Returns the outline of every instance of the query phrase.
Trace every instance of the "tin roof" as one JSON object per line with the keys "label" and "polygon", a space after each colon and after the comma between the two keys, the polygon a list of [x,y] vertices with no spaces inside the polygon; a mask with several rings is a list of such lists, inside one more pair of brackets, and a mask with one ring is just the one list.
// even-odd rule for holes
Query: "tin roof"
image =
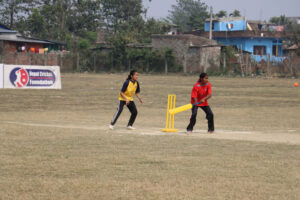
{"label": "tin roof", "polygon": [[296,44],[293,45],[287,48],[289,50],[295,50],[299,48]]}
{"label": "tin roof", "polygon": [[16,33],[16,31],[11,30],[3,28],[0,26],[0,34],[3,33]]}
{"label": "tin roof", "polygon": [[[289,34],[280,32],[262,31],[252,31],[246,30],[248,31],[217,31],[212,33],[214,39],[215,38],[220,38],[224,37],[229,38],[284,38],[289,37]],[[194,32],[189,32],[189,34],[192,34],[208,38],[209,34],[209,32],[201,31],[192,31]]]}
{"label": "tin roof", "polygon": [[0,34],[3,33],[16,33],[16,31],[12,30],[5,25],[0,23]]}
{"label": "tin roof", "polygon": [[0,41],[4,41],[21,42],[33,43],[48,44],[54,44],[65,45],[65,43],[56,41],[46,40],[42,39],[34,38],[23,36],[16,31],[10,29],[6,26],[5,25],[0,23]]}
{"label": "tin roof", "polygon": [[49,44],[53,44],[52,42],[44,41],[45,40],[40,40],[32,38],[28,38],[20,36],[10,34],[8,35],[9,34],[1,35],[0,33],[0,40],[5,41],[19,42],[36,43]]}
{"label": "tin roof", "polygon": [[[229,21],[242,21],[246,20],[246,17],[224,17],[220,18],[212,18],[212,21],[226,22]],[[209,22],[210,20],[210,18],[208,18],[204,21]]]}

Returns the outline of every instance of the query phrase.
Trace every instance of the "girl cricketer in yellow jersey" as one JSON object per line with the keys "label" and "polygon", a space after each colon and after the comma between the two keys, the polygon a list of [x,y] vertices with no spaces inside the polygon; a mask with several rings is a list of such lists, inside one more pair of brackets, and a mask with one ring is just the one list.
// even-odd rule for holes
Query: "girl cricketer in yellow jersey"
{"label": "girl cricketer in yellow jersey", "polygon": [[138,76],[138,72],[135,70],[131,70],[126,81],[125,81],[121,90],[119,94],[119,104],[116,112],[109,126],[109,128],[113,130],[114,126],[122,111],[125,103],[131,113],[131,116],[128,123],[127,128],[132,130],[134,129],[133,124],[135,120],[137,115],[137,111],[133,98],[134,95],[136,95],[142,105],[143,101],[140,95],[140,88],[138,80],[137,82]]}

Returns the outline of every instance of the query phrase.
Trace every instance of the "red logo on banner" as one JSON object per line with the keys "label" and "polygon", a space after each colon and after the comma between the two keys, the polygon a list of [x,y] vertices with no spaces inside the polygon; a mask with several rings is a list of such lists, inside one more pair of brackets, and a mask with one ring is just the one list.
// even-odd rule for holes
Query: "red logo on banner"
{"label": "red logo on banner", "polygon": [[16,71],[15,70],[16,80],[15,79],[14,84],[15,86],[21,88],[19,87],[23,87],[27,85],[29,78],[28,74],[26,70],[21,68],[22,69],[20,69]]}

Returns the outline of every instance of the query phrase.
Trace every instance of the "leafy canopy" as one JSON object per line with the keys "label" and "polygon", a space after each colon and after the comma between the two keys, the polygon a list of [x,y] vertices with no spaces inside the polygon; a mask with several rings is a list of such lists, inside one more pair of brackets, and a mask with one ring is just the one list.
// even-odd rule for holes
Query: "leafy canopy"
{"label": "leafy canopy", "polygon": [[172,5],[171,9],[167,18],[170,21],[180,27],[181,30],[185,32],[197,29],[203,30],[204,28],[205,19],[209,17],[208,11],[208,7],[205,3],[200,0],[176,0],[176,5]]}

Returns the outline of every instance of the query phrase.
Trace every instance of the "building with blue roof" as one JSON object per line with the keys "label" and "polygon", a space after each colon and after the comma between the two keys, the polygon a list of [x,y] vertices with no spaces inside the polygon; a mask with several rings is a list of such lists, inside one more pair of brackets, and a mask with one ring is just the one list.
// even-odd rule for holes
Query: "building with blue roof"
{"label": "building with blue roof", "polygon": [[[284,27],[276,27],[279,29],[274,29],[274,25],[259,21],[254,21],[248,20],[244,17],[225,17],[221,18],[212,18],[212,38],[223,46],[233,46],[240,50],[250,53],[255,61],[259,62],[263,60],[267,60],[267,55],[270,54],[270,61],[281,62],[287,58],[287,52],[284,47],[285,47],[285,37],[282,31]],[[206,19],[204,31],[197,31],[193,33],[201,36],[208,37],[209,36],[210,28],[210,19]]]}

